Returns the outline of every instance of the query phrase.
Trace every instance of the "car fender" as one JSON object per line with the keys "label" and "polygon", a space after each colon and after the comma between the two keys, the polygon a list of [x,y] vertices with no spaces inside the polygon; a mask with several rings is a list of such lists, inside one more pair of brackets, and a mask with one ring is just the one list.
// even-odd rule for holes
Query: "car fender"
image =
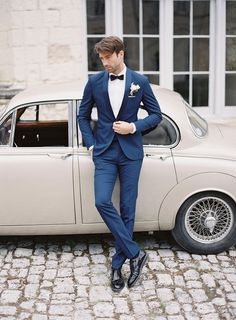
{"label": "car fender", "polygon": [[229,196],[236,204],[236,178],[228,174],[214,172],[212,173],[203,173],[190,176],[185,179],[177,184],[166,196],[163,201],[160,207],[158,218],[158,222],[160,230],[170,230],[174,228],[176,216],[181,206],[188,198],[197,193],[207,191],[213,191],[220,192]]}

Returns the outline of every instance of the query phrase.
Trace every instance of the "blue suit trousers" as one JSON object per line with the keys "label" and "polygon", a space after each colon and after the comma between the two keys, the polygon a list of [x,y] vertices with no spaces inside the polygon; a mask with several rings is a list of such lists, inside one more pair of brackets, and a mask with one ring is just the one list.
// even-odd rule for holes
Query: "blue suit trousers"
{"label": "blue suit trousers", "polygon": [[[135,219],[136,200],[138,193],[138,182],[143,160],[131,160],[126,157],[121,148],[118,140],[114,140],[108,149],[100,155],[93,158],[95,166],[94,186],[95,194],[95,205],[105,223],[115,238],[115,247],[116,251],[112,258],[112,267],[116,269],[120,268],[127,258],[130,259],[136,256],[139,252],[139,248],[136,242],[132,238]],[[117,177],[119,177],[120,185],[120,214],[112,203],[112,195]]]}

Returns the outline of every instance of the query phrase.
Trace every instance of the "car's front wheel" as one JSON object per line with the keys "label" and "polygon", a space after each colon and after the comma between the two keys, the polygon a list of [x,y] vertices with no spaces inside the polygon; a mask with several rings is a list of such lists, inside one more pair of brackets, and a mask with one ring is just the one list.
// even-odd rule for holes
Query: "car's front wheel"
{"label": "car's front wheel", "polygon": [[193,196],[186,200],[179,210],[178,214],[177,214],[175,227],[172,231],[172,234],[177,243],[189,252],[200,254],[215,254],[223,251],[235,244],[236,234],[236,206],[233,200],[227,196],[219,193],[209,192],[200,193]]}

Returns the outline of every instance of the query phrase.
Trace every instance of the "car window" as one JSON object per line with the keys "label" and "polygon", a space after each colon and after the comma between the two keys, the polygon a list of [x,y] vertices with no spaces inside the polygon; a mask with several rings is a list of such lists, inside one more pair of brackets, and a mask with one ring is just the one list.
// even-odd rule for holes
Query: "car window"
{"label": "car window", "polygon": [[9,146],[10,144],[10,140],[12,128],[12,122],[13,114],[12,114],[6,118],[0,125],[0,146]]}
{"label": "car window", "polygon": [[[163,118],[161,122],[155,127],[143,132],[142,131],[143,141],[143,145],[146,146],[169,146],[174,145],[177,141],[179,134],[177,129],[175,125],[167,116],[163,114]],[[138,118],[141,119],[145,118],[148,114],[146,110],[141,107],[138,114]]]}
{"label": "car window", "polygon": [[[176,126],[167,116],[163,115],[163,120],[156,127],[143,132],[142,131],[143,141],[143,145],[146,146],[171,146],[177,143],[179,135],[179,134],[178,130]],[[90,124],[93,131],[94,132],[96,131],[97,121],[97,111],[95,106],[92,111]],[[141,108],[138,114],[138,118],[141,119],[147,116],[148,114],[146,110],[141,107]],[[83,139],[82,141],[82,145],[85,146]],[[78,111],[79,103],[77,107],[77,113]]]}
{"label": "car window", "polygon": [[14,138],[14,145],[18,147],[29,147],[58,146],[68,146],[68,102],[54,102],[56,103],[39,104],[31,106],[23,107],[17,109],[16,120],[16,124]]}
{"label": "car window", "polygon": [[[177,137],[178,135],[176,130],[173,124],[167,118],[163,117],[163,120],[155,127],[146,131],[142,132],[143,140],[143,145],[146,146],[169,146],[174,145],[177,141]],[[96,130],[97,120],[93,119],[90,122],[91,127],[94,133]],[[85,146],[84,142],[82,140],[82,145]]]}
{"label": "car window", "polygon": [[142,132],[143,138],[143,144],[146,146],[150,145],[163,146],[170,146],[176,143],[177,141],[177,132],[174,126],[169,119],[168,119],[164,116],[163,115],[163,120],[155,127],[152,129]]}

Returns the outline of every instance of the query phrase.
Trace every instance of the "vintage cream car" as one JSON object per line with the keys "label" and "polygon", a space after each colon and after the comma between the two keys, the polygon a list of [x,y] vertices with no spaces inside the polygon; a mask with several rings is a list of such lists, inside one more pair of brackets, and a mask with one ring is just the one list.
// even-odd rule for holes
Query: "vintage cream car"
{"label": "vintage cream car", "polygon": [[[47,85],[19,93],[10,102],[0,117],[0,193],[1,197],[0,216],[0,235],[72,234],[109,232],[94,207],[93,182],[94,166],[89,152],[83,144],[77,123],[77,115],[82,95],[79,84]],[[145,157],[140,180],[135,231],[171,230],[178,244],[190,252],[206,254],[220,252],[235,244],[236,230],[236,129],[221,125],[209,124],[191,109],[179,94],[153,85],[153,90],[160,104],[164,119],[153,131],[144,133],[143,140]],[[119,190],[117,181],[114,197],[115,204],[119,206]],[[95,107],[90,124],[96,127],[96,109]],[[145,106],[141,106],[139,118],[146,115]]]}

